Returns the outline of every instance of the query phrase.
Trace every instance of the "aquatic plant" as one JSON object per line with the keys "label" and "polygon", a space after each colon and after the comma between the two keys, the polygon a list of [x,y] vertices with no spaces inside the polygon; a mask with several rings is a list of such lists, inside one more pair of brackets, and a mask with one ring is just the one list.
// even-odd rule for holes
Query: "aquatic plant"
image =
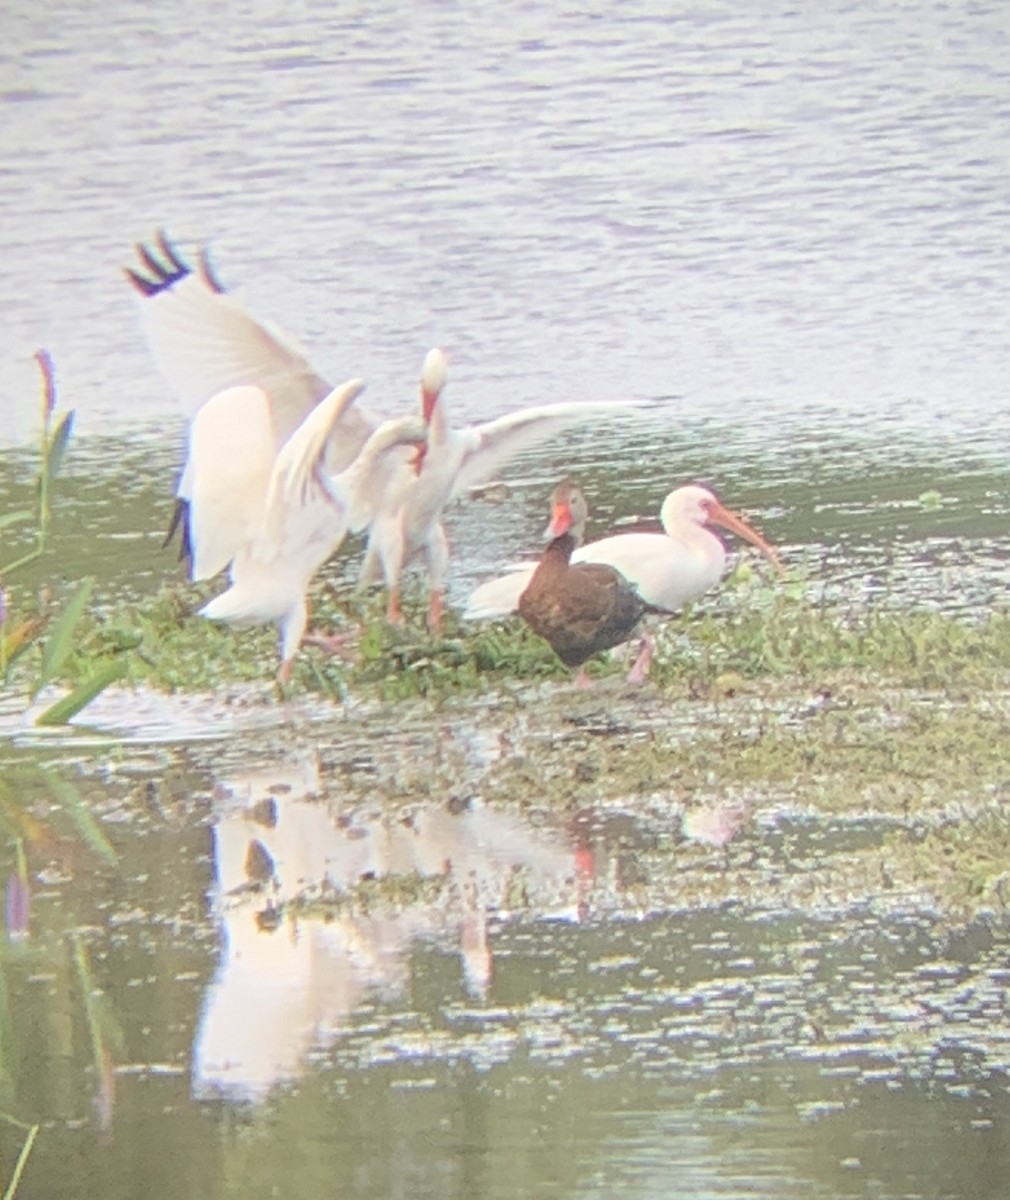
{"label": "aquatic plant", "polygon": [[124,1036],[107,996],[96,986],[86,948],[78,931],[74,930],[70,934],[76,974],[86,1017],[96,1082],[95,1110],[99,1126],[104,1132],[111,1128],[115,1094],[114,1055],[122,1055],[124,1048]]}
{"label": "aquatic plant", "polygon": [[[51,856],[55,848],[79,838],[106,864],[115,864],[116,854],[91,810],[72,781],[35,763],[29,756],[9,751],[0,774],[0,834],[7,846],[4,922],[4,935],[0,933],[0,1097],[7,1108],[16,1103],[17,1060],[32,1047],[33,1016],[16,1007],[11,998],[10,975],[44,970],[55,978],[65,977],[68,960],[74,961],[96,1069],[96,1112],[105,1127],[112,1118],[112,1052],[121,1048],[122,1038],[106,998],[94,985],[79,935],[72,925],[67,933],[39,938],[32,931],[32,889],[35,876],[28,863],[34,855]],[[13,1169],[2,1196],[14,1196],[40,1126],[25,1122],[7,1112],[0,1112],[0,1119],[25,1134]]]}
{"label": "aquatic plant", "polygon": [[[57,401],[54,365],[48,352],[41,348],[35,355],[42,375],[41,419],[38,469],[34,507],[0,514],[0,533],[33,524],[29,546],[7,563],[0,563],[0,682],[7,684],[13,664],[35,646],[42,648],[28,693],[33,699],[45,685],[58,677],[74,644],[77,629],[92,596],[93,580],[84,579],[61,610],[53,613],[46,592],[35,607],[14,608],[4,580],[45,555],[51,515],[51,490],[65,457],[73,431],[74,410],[56,418]],[[92,671],[82,673],[73,692],[45,710],[36,720],[38,724],[63,724],[83,709],[99,692],[126,673],[126,663],[122,661],[97,663]]]}
{"label": "aquatic plant", "polygon": [[23,1132],[25,1136],[20,1148],[18,1154],[11,1177],[4,1190],[2,1200],[13,1200],[17,1190],[35,1140],[40,1128],[39,1123],[25,1123],[7,1113],[0,1113],[0,1118],[6,1123]]}

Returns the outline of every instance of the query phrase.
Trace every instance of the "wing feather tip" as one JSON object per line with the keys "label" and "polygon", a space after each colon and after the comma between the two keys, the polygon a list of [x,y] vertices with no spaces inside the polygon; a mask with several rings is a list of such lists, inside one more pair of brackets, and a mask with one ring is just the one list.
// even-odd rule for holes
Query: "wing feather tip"
{"label": "wing feather tip", "polygon": [[217,275],[210,258],[209,249],[203,245],[200,249],[199,262],[199,269],[202,280],[213,292],[220,294],[225,293],[226,289]]}
{"label": "wing feather tip", "polygon": [[152,296],[162,289],[163,285],[148,278],[133,268],[127,267],[122,270],[129,284],[142,295],[146,297]]}
{"label": "wing feather tip", "polygon": [[128,281],[142,296],[152,297],[171,288],[191,273],[191,269],[171,244],[164,230],[159,229],[151,246],[141,243],[135,244],[135,252],[142,270],[131,267],[123,268]]}

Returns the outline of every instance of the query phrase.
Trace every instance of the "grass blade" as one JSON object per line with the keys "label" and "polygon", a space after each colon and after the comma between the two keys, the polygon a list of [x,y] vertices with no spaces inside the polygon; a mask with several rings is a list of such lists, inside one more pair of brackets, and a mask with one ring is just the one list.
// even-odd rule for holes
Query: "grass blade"
{"label": "grass blade", "polygon": [[49,441],[46,453],[45,470],[50,480],[56,476],[61,468],[73,430],[75,413],[72,409],[61,418]]}
{"label": "grass blade", "polygon": [[93,579],[86,578],[55,621],[43,649],[39,675],[32,693],[32,698],[56,675],[73,646],[74,630],[90,599],[93,587]]}
{"label": "grass blade", "polygon": [[109,686],[125,677],[130,666],[124,657],[111,660],[96,670],[93,675],[82,683],[66,696],[57,701],[36,718],[35,724],[41,726],[65,725],[98,695]]}
{"label": "grass blade", "polygon": [[98,1085],[96,1104],[101,1129],[106,1132],[111,1126],[115,1096],[115,1079],[113,1050],[122,1055],[125,1038],[105,994],[95,985],[86,949],[78,933],[74,931],[71,935],[78,977],[86,1012]]}
{"label": "grass blade", "polygon": [[[7,978],[6,961],[7,947],[0,954],[0,1085],[5,1096],[12,1096],[14,1092],[12,1073],[17,1057]],[[0,1119],[10,1119],[4,1114],[0,1113]]]}
{"label": "grass blade", "polygon": [[33,511],[29,510],[18,510],[0,515],[0,529],[9,528],[7,527],[33,519],[35,515]]}
{"label": "grass blade", "polygon": [[[37,1123],[27,1127],[26,1137],[19,1154],[11,1180],[3,1194],[3,1200],[13,1200],[33,1146],[34,1141],[41,1127]],[[16,1122],[19,1126],[24,1127],[21,1122]]]}
{"label": "grass blade", "polygon": [[72,821],[83,838],[94,851],[109,864],[114,865],[117,861],[116,853],[95,817],[75,786],[69,781],[43,769],[42,773],[51,796]]}

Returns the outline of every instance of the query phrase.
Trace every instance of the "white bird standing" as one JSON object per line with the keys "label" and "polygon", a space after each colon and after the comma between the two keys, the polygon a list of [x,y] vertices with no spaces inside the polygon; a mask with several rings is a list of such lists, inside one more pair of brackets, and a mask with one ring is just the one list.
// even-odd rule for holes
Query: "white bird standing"
{"label": "white bird standing", "polygon": [[[571,563],[604,563],[621,573],[650,607],[667,612],[678,611],[719,582],[726,567],[726,547],[709,526],[717,526],[738,534],[761,550],[780,572],[784,570],[776,550],[739,514],[725,507],[712,492],[695,484],[671,490],[664,501],[659,514],[664,533],[634,532],[619,534],[585,544],[572,553]],[[519,563],[506,574],[478,586],[468,598],[463,618],[483,619],[507,616],[517,610],[519,599],[533,575],[536,563]],[[636,677],[644,676],[650,656],[645,652],[637,665]]]}
{"label": "white bird standing", "polygon": [[[416,415],[384,422],[369,436],[351,464],[338,474],[327,473],[321,465],[330,434],[365,386],[355,379],[335,390],[312,410],[275,457],[271,446],[269,403],[265,393],[255,388],[231,388],[211,399],[197,414],[191,426],[190,459],[194,483],[190,511],[194,579],[209,578],[230,562],[230,587],[199,610],[202,616],[240,626],[275,622],[280,629],[281,681],[289,679],[293,659],[306,634],[308,615],[306,592],[317,570],[339,546],[347,533],[360,531],[371,522],[382,499],[392,460],[402,463],[406,444],[420,445],[427,429]],[[240,413],[242,438],[239,460],[221,453],[219,426]],[[313,633],[308,638],[332,650],[334,641]]]}
{"label": "white bird standing", "polygon": [[446,505],[470,487],[486,480],[520,451],[546,439],[572,425],[597,417],[628,412],[629,403],[565,402],[530,407],[490,421],[458,428],[451,425],[444,396],[448,365],[443,351],[433,348],[425,359],[421,381],[422,414],[428,425],[428,441],[411,467],[403,469],[389,490],[386,501],[372,524],[361,582],[375,582],[381,574],[389,590],[387,620],[400,622],[400,580],[403,568],[414,553],[423,553],[429,576],[430,593],[428,619],[434,629],[440,625],[449,555],[448,543],[441,517]]}

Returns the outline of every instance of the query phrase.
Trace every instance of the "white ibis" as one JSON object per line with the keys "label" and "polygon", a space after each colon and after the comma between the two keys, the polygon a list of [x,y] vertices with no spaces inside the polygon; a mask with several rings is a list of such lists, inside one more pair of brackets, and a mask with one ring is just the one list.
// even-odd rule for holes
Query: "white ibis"
{"label": "white ibis", "polygon": [[428,424],[428,440],[412,471],[404,471],[372,525],[361,581],[374,582],[381,573],[389,589],[388,620],[400,621],[399,581],[404,565],[414,553],[424,553],[430,581],[429,624],[437,629],[443,610],[443,593],[449,557],[447,540],[441,518],[447,503],[471,487],[493,476],[507,461],[523,450],[577,423],[628,412],[630,403],[562,402],[526,408],[486,422],[457,428],[451,424],[444,395],[448,367],[444,352],[434,348],[425,359],[421,382],[422,413]]}
{"label": "white ibis", "polygon": [[[247,438],[271,440],[275,455],[312,410],[335,386],[318,372],[295,341],[284,332],[254,317],[239,300],[224,290],[214,273],[204,249],[195,270],[184,260],[162,231],[155,244],[136,247],[140,268],[125,268],[125,275],[140,297],[140,320],[157,366],[176,396],[186,417],[192,421],[209,400],[232,388],[247,385],[256,390],[245,393],[250,406],[257,409],[265,399],[268,425],[262,425],[262,411],[244,413],[240,397],[233,397],[228,408],[237,449],[231,460],[235,463]],[[354,406],[338,419],[326,446],[324,466],[337,473],[352,462],[376,423]],[[181,520],[184,552],[189,550],[187,510],[194,484],[192,467],[188,459],[178,487],[178,505],[170,534]],[[247,418],[253,428],[242,429]]]}
{"label": "white ibis", "polygon": [[583,664],[594,654],[626,641],[648,607],[624,576],[610,564],[595,562],[571,563],[572,554],[582,538],[589,509],[583,492],[568,479],[556,486],[551,498],[551,519],[545,535],[552,539],[518,600],[518,613],[533,631],[545,639],[565,665],[580,668],[576,682],[583,686],[588,683]]}
{"label": "white ibis", "polygon": [[[367,527],[384,495],[392,459],[409,457],[405,443],[419,444],[425,435],[425,424],[415,415],[384,422],[369,436],[351,464],[337,474],[327,473],[322,463],[330,435],[365,385],[352,379],[316,405],[275,457],[272,446],[269,401],[262,389],[231,388],[210,399],[197,413],[190,430],[190,461],[193,483],[190,511],[194,579],[210,578],[230,562],[230,587],[199,610],[201,616],[241,626],[277,622],[281,636],[279,679],[286,681],[307,627],[307,589],[318,568],[339,546],[347,533]],[[310,638],[333,649],[334,643],[314,633]],[[234,429],[241,429],[241,443],[235,446]]]}

